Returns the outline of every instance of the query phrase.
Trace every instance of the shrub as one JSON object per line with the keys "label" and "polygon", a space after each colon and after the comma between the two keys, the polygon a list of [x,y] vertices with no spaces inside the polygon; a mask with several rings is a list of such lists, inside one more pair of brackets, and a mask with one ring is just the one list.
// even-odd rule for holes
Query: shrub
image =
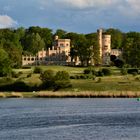
{"label": "shrub", "polygon": [[104,73],[100,70],[98,71],[96,76],[104,76]]}
{"label": "shrub", "polygon": [[27,76],[27,78],[31,77],[32,75],[32,73],[29,73]]}
{"label": "shrub", "polygon": [[22,69],[31,69],[31,66],[22,66]]}
{"label": "shrub", "polygon": [[123,67],[125,63],[124,62],[124,61],[120,59],[116,59],[114,62],[115,66],[121,68]]}
{"label": "shrub", "polygon": [[139,72],[140,71],[136,68],[131,68],[133,69],[128,69],[127,73],[128,72],[130,74],[138,74]]}
{"label": "shrub", "polygon": [[13,82],[12,78],[8,77],[2,77],[4,78],[0,78],[0,85],[2,83]]}
{"label": "shrub", "polygon": [[100,71],[104,74],[103,75],[107,76],[111,75],[111,70],[107,68],[104,68]]}
{"label": "shrub", "polygon": [[41,67],[35,67],[34,69],[34,73],[38,74],[42,73],[43,69],[42,71]]}
{"label": "shrub", "polygon": [[127,75],[127,69],[126,68],[122,68],[121,71],[122,76],[123,75]]}
{"label": "shrub", "polygon": [[55,80],[69,80],[70,78],[69,73],[65,71],[58,71],[55,76]]}
{"label": "shrub", "polygon": [[84,74],[91,74],[96,75],[97,72],[91,67],[88,68],[84,70]]}
{"label": "shrub", "polygon": [[75,76],[70,76],[70,79],[76,79]]}
{"label": "shrub", "polygon": [[84,72],[84,74],[88,74],[92,71],[89,69],[85,69]]}
{"label": "shrub", "polygon": [[19,77],[21,74],[21,72],[16,73],[15,71],[12,71],[11,76],[14,78],[19,78]]}
{"label": "shrub", "polygon": [[85,75],[80,75],[80,79],[87,79],[87,76]]}
{"label": "shrub", "polygon": [[42,74],[41,72],[40,78],[43,84],[43,87],[46,88],[52,88],[54,85],[55,78],[54,75],[54,71],[52,70],[48,70],[44,71]]}
{"label": "shrub", "polygon": [[92,74],[88,74],[87,76],[86,74],[86,79],[93,79],[93,75]]}
{"label": "shrub", "polygon": [[65,71],[58,71],[55,76],[55,78],[54,91],[55,91],[59,89],[64,88],[71,87],[70,78],[69,73]]}
{"label": "shrub", "polygon": [[75,79],[80,79],[80,75],[75,75]]}
{"label": "shrub", "polygon": [[56,80],[55,83],[54,87],[54,91],[56,91],[60,89],[65,88],[72,87],[72,85],[69,80]]}

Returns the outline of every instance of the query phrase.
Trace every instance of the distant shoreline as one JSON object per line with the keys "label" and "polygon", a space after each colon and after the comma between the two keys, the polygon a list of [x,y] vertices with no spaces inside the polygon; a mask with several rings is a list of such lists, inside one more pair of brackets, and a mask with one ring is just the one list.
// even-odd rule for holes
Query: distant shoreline
{"label": "distant shoreline", "polygon": [[136,98],[140,97],[140,91],[77,91],[79,92],[73,91],[55,91],[57,92],[49,91],[41,91],[37,92],[0,92],[0,98]]}

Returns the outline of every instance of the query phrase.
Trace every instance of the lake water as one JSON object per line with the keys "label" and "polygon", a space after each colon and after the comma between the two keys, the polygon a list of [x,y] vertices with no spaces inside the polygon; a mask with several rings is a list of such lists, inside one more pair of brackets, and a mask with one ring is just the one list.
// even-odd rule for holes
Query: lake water
{"label": "lake water", "polygon": [[68,98],[70,99],[0,99],[0,140],[140,140],[140,102],[135,99],[82,99],[84,98],[78,99],[74,99]]}

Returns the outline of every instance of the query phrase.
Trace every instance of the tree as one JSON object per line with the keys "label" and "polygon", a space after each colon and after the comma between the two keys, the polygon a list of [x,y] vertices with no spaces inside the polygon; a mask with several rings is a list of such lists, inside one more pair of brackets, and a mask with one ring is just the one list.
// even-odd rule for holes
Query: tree
{"label": "tree", "polygon": [[26,35],[25,40],[24,39],[25,42],[24,43],[25,47],[24,45],[24,50],[30,52],[34,55],[36,55],[38,51],[40,51],[43,47],[44,49],[45,45],[44,41],[37,32],[36,34],[34,33],[33,33],[31,34]]}
{"label": "tree", "polygon": [[86,38],[83,34],[79,34],[78,36],[77,34],[76,41],[74,43],[75,50],[77,50],[77,54],[81,62],[81,64],[82,66],[87,65],[88,66],[89,65],[89,61],[91,60],[93,52],[93,48],[92,47]]}
{"label": "tree", "polygon": [[10,61],[8,55],[8,53],[2,48],[0,48],[0,76],[6,76],[10,74],[11,72],[11,68]]}
{"label": "tree", "polygon": [[37,32],[44,41],[46,49],[51,47],[52,45],[53,39],[52,41],[53,33],[52,35],[52,30],[48,28],[42,28],[38,26],[30,26],[32,27],[28,27],[30,28],[26,30],[26,35],[34,33],[35,34],[37,34]]}
{"label": "tree", "polygon": [[65,38],[67,32],[66,31],[61,29],[57,29],[54,35],[60,36],[58,37],[60,38]]}
{"label": "tree", "polygon": [[123,57],[125,61],[125,63],[131,65],[133,67],[140,67],[140,33],[134,32],[130,32],[126,34],[123,44],[124,48],[123,49]]}
{"label": "tree", "polygon": [[54,75],[54,71],[50,70],[48,70],[44,71],[42,74],[41,72],[40,78],[43,84],[43,87],[46,88],[52,88],[54,85],[55,80]]}
{"label": "tree", "polygon": [[3,49],[8,53],[11,63],[11,66],[15,68],[19,67],[21,66],[21,62],[22,48],[20,41],[21,37],[15,30],[9,29],[3,29],[1,30],[0,31],[0,46],[4,48]]}
{"label": "tree", "polygon": [[61,88],[66,88],[71,86],[69,73],[65,71],[58,71],[55,76],[55,80],[54,91],[59,90]]}
{"label": "tree", "polygon": [[86,37],[88,41],[90,46],[93,46],[92,52],[93,50],[92,58],[93,60],[95,65],[97,65],[101,64],[100,52],[98,40],[98,36],[97,33],[89,33],[91,34],[86,34]]}
{"label": "tree", "polygon": [[123,36],[123,34],[120,30],[111,28],[109,29],[107,29],[105,33],[108,34],[112,35],[111,36],[111,48],[115,49],[119,49],[122,48]]}

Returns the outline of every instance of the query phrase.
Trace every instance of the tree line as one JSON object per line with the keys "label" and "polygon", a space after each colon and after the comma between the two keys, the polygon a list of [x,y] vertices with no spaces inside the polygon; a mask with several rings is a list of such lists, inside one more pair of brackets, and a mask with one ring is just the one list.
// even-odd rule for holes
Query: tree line
{"label": "tree line", "polygon": [[[53,39],[55,35],[56,35],[60,36],[58,37],[64,39],[66,38],[71,39],[71,49],[70,53],[71,59],[74,59],[76,55],[77,56],[78,56],[80,60],[82,65],[86,64],[88,67],[89,63],[89,60],[93,59],[93,60],[95,64],[99,64],[100,60],[99,53],[98,36],[96,32],[91,33],[87,34],[81,34],[73,32],[68,32],[64,30],[60,29],[56,30],[54,33],[52,29],[46,28],[42,28],[37,26],[33,26],[26,29],[22,27],[15,29],[10,28],[4,29],[0,29],[0,76],[3,75],[7,74],[10,70],[12,68],[20,68],[21,66],[21,60],[22,55],[34,55],[40,50],[43,48],[47,49],[52,47],[53,43]],[[117,29],[110,28],[110,29],[105,30],[104,34],[110,34],[111,36],[111,47],[114,49],[121,49],[123,52],[123,56],[122,58],[125,64],[127,64],[133,67],[139,67],[140,65],[140,33],[138,32],[131,32],[125,33]]]}

